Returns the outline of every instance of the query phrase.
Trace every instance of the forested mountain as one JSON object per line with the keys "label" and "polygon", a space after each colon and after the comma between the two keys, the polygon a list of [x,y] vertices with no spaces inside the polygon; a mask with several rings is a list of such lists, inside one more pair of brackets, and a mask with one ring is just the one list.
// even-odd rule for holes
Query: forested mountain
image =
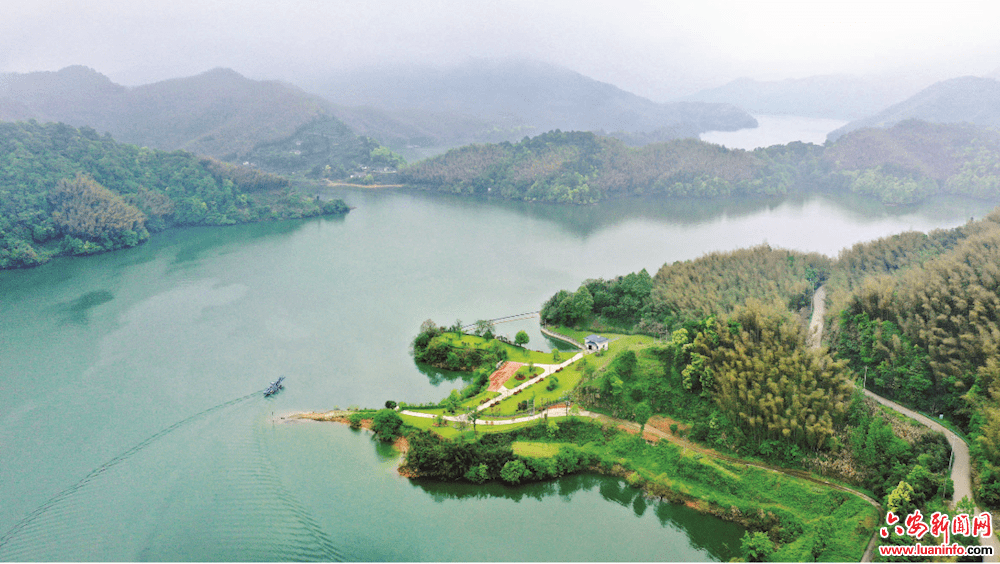
{"label": "forested mountain", "polygon": [[670,197],[715,197],[735,195],[778,195],[792,191],[839,190],[873,196],[889,204],[909,204],[937,194],[953,194],[984,198],[1000,197],[1000,133],[967,125],[945,125],[907,120],[889,129],[858,130],[825,147],[797,142],[748,152],[689,139],[652,144],[633,149],[617,139],[584,132],[552,132],[516,143],[470,145],[409,166],[400,177],[407,183],[424,188],[458,193],[490,195],[510,199],[581,203],[591,203],[612,197],[657,194]]}
{"label": "forested mountain", "polygon": [[[252,161],[270,171],[282,173],[303,172],[329,165],[332,169],[353,170],[360,166],[375,166],[369,156],[378,143],[357,135],[333,116],[333,107],[329,102],[285,83],[248,79],[229,69],[215,69],[196,76],[168,80],[132,88],[121,87],[92,69],[76,66],[57,71],[6,75],[0,82],[0,120],[14,121],[32,119],[92,127],[100,133],[107,132],[122,142],[166,150],[180,149],[233,162]],[[331,150],[303,151],[300,146],[314,140],[310,137],[322,136]]]}
{"label": "forested mountain", "polygon": [[677,196],[719,196],[735,194],[784,194],[789,187],[781,179],[790,180],[780,161],[763,152],[757,153],[729,149],[692,139],[687,139],[632,148],[615,138],[598,136],[589,132],[562,132],[557,130],[515,144],[507,143],[466,146],[407,167],[400,176],[404,182],[433,189],[468,194],[492,194],[503,198],[574,203],[590,203],[617,196],[660,193]]}
{"label": "forested mountain", "polygon": [[59,254],[87,254],[137,245],[154,232],[176,225],[226,225],[257,220],[301,217],[348,211],[342,200],[323,202],[293,193],[284,178],[180,151],[166,152],[115,142],[109,135],[100,136],[93,128],[76,129],[64,124],[40,124],[34,122],[0,123],[0,268],[35,266]]}
{"label": "forested mountain", "polygon": [[[946,492],[947,449],[941,450],[938,440],[901,441],[879,420],[850,402],[848,380],[853,378],[879,393],[933,415],[945,414],[968,435],[977,466],[974,488],[979,503],[992,508],[1000,507],[1000,307],[1000,210],[983,219],[953,229],[895,235],[847,248],[835,259],[764,247],[713,254],[694,260],[664,265],[653,278],[643,271],[609,280],[587,280],[576,292],[560,291],[543,305],[542,321],[589,331],[639,332],[658,336],[667,343],[661,352],[672,388],[686,389],[688,394],[661,389],[659,376],[644,380],[621,370],[609,371],[593,382],[594,397],[613,410],[627,412],[644,399],[671,416],[715,421],[716,439],[737,448],[773,452],[767,441],[789,442],[820,453],[811,465],[866,486],[880,496],[890,494],[902,479],[917,489],[923,499]],[[828,292],[826,341],[831,350],[807,350],[804,344],[804,318],[794,314],[807,306],[814,290],[824,279]],[[927,483],[927,471],[941,474]]]}
{"label": "forested mountain", "polygon": [[[933,233],[924,241],[914,238],[896,241],[897,245],[877,242],[850,250],[849,257],[868,256],[873,258],[871,274],[856,284],[843,307],[832,313],[838,317],[833,342],[839,355],[849,361],[856,372],[866,371],[868,386],[875,391],[932,414],[945,413],[971,436],[970,450],[977,462],[978,472],[974,484],[979,501],[992,508],[1000,507],[1000,392],[1000,268],[1000,212],[995,211],[986,218],[953,230]],[[902,268],[884,268],[877,257],[891,246],[910,251],[897,254],[901,260],[886,259],[883,264],[899,263]]]}
{"label": "forested mountain", "polygon": [[373,136],[397,150],[401,144],[454,146],[475,142],[511,141],[553,129],[618,132],[647,132],[665,129],[689,137],[708,130],[734,130],[757,125],[752,117],[732,105],[695,102],[660,104],[558,66],[532,61],[509,60],[505,61],[473,61],[453,68],[405,67],[365,69],[336,75],[306,85],[341,106],[365,108],[344,110],[337,114],[361,134]]}
{"label": "forested mountain", "polygon": [[984,128],[1000,128],[1000,81],[990,78],[968,76],[938,82],[912,96],[873,115],[853,121],[827,135],[829,140],[836,140],[850,131],[868,127],[888,127],[906,120],[915,119],[937,123],[968,123]]}
{"label": "forested mountain", "polygon": [[849,120],[867,117],[916,93],[920,86],[901,79],[893,79],[844,75],[822,75],[796,79],[788,79],[780,81],[760,81],[748,78],[741,78],[718,87],[703,90],[695,94],[681,98],[680,100],[732,104],[756,115],[788,115]]}

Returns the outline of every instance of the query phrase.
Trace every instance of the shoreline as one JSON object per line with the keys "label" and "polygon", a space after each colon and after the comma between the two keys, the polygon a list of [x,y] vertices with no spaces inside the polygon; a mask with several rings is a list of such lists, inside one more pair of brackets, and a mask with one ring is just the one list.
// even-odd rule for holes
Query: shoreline
{"label": "shoreline", "polygon": [[[608,468],[597,465],[583,468],[573,473],[590,473],[622,479],[630,486],[640,490],[646,499],[675,504],[680,504],[701,513],[739,524],[751,530],[760,525],[753,512],[748,513],[741,511],[734,506],[727,507],[671,487],[658,487],[655,481],[646,478],[639,469],[629,468],[629,461],[624,459]],[[645,427],[642,437],[648,442],[666,441],[684,449],[745,467],[773,473],[823,486],[855,496],[877,508],[879,504],[868,496],[852,488],[798,471],[792,471],[760,462],[740,459],[719,453],[710,448],[699,446],[665,431],[661,427],[674,421],[670,418],[658,417],[659,421]],[[282,422],[309,421],[349,424],[348,418],[352,411],[346,410],[332,410],[325,412],[292,412],[280,418]],[[571,416],[591,419],[598,425],[612,425],[620,431],[634,435],[640,432],[638,424],[591,412]],[[409,442],[401,435],[392,445],[401,455],[395,471],[401,476],[410,479],[430,479],[413,472],[405,465],[405,456],[409,449]],[[372,419],[363,419],[361,428],[370,429]],[[452,483],[448,480],[439,480],[445,483]]]}
{"label": "shoreline", "polygon": [[[349,410],[333,410],[326,412],[316,412],[312,411],[304,412],[292,412],[282,416],[273,421],[283,423],[306,422],[310,421],[319,422],[330,422],[350,425],[349,417],[351,413],[356,413]],[[397,467],[397,472],[405,476],[407,475],[400,470],[403,464],[404,458],[409,449],[409,443],[405,436],[399,436],[392,444],[393,448],[399,452],[401,456],[400,464]],[[372,418],[361,420],[361,429],[371,430]]]}

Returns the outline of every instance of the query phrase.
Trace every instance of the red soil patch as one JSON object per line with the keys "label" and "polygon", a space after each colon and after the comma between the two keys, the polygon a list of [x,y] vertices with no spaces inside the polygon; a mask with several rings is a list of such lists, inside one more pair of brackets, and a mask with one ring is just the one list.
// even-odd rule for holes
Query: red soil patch
{"label": "red soil patch", "polygon": [[409,445],[408,441],[405,437],[401,436],[396,439],[393,446],[397,450],[403,454],[407,453],[409,449]]}
{"label": "red soil patch", "polygon": [[691,426],[663,416],[652,416],[647,422],[647,427],[652,427],[666,433],[671,433],[670,426],[672,424],[678,424],[678,431],[683,431],[687,432]]}
{"label": "red soil patch", "polygon": [[489,376],[490,384],[487,391],[497,392],[501,390],[508,379],[509,380],[523,364],[515,362],[506,362],[501,368]]}

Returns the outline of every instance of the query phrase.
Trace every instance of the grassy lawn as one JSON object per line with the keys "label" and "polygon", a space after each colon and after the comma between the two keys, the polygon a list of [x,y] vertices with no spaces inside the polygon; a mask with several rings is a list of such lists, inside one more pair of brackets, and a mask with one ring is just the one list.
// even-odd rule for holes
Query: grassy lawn
{"label": "grassy lawn", "polygon": [[[552,364],[564,361],[572,356],[569,351],[560,352],[561,360],[555,361],[551,352],[545,353],[514,346],[496,340],[506,351],[508,360],[517,362],[543,364]],[[473,335],[463,335],[459,339],[455,333],[446,332],[437,338],[444,340],[457,347],[485,348],[486,344],[492,341]]]}
{"label": "grassy lawn", "polygon": [[[530,378],[542,373],[544,369],[536,366],[532,372],[532,375],[522,380],[517,380],[517,377],[510,377],[504,385],[508,389],[512,389],[522,384]],[[527,374],[528,370],[527,365],[518,370],[518,374],[522,373]]]}
{"label": "grassy lawn", "polygon": [[516,441],[512,443],[513,453],[519,456],[525,456],[537,458],[547,458],[555,456],[560,449],[561,443],[527,442],[529,441]]}
{"label": "grassy lawn", "polygon": [[[498,407],[486,410],[486,414],[490,415],[509,416],[517,412],[517,402],[528,400],[534,395],[537,406],[546,401],[553,401],[565,395],[579,384],[582,377],[582,371],[577,371],[574,364],[540,382],[526,388],[521,394],[504,399]],[[549,392],[546,388],[553,376],[558,378],[558,386]]]}
{"label": "grassy lawn", "polygon": [[463,401],[454,414],[448,413],[446,409],[442,407],[434,408],[417,408],[407,407],[406,409],[412,411],[437,415],[437,414],[448,415],[459,415],[465,412],[465,408],[474,408],[479,406],[482,400],[487,399],[491,399],[499,395],[499,392],[484,391]]}
{"label": "grassy lawn", "polygon": [[[411,416],[403,414],[402,417],[404,424],[412,428],[431,431],[446,439],[454,439],[459,437],[463,437],[470,440],[474,440],[474,433],[471,423],[464,431],[457,428],[455,422],[448,422],[448,426],[436,427],[433,419]],[[526,422],[508,425],[497,425],[493,426],[484,424],[481,418],[475,427],[476,434],[491,433],[499,433],[506,432],[536,424],[536,421]]]}
{"label": "grassy lawn", "polygon": [[585,337],[595,333],[592,331],[583,331],[561,326],[555,326],[550,328],[555,332],[571,338],[582,344],[584,343]]}
{"label": "grassy lawn", "polygon": [[471,397],[460,404],[461,408],[474,408],[479,406],[484,399],[491,399],[499,395],[499,392],[485,391]]}
{"label": "grassy lawn", "polygon": [[432,419],[413,416],[402,414],[401,416],[405,425],[422,430],[430,430],[445,438],[451,439],[459,436],[463,433],[451,425],[455,424],[450,422],[448,426],[438,427],[434,426],[434,420]]}

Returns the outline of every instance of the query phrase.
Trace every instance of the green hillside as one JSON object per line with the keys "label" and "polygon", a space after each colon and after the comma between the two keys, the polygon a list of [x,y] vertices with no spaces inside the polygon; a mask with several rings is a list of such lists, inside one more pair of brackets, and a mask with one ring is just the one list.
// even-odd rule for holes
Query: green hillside
{"label": "green hillside", "polygon": [[164,152],[115,142],[109,135],[101,136],[91,128],[76,129],[64,124],[28,122],[0,123],[0,269],[40,265],[53,256],[87,254],[134,246],[148,239],[151,233],[176,225],[227,225],[258,220],[295,218],[348,211],[342,200],[322,202],[294,193],[284,178],[180,151]]}
{"label": "green hillside", "polygon": [[945,125],[910,120],[888,129],[866,129],[855,131],[824,147],[796,142],[752,151],[730,149],[693,139],[676,140],[633,148],[616,139],[587,132],[551,132],[516,143],[469,145],[407,167],[401,176],[403,181],[420,188],[466,194],[488,195],[508,199],[586,204],[621,196],[649,195],[711,198],[738,195],[780,195],[795,191],[846,191],[874,197],[892,205],[913,203],[933,195],[952,194],[986,199],[1000,197],[1000,133],[967,125]]}

